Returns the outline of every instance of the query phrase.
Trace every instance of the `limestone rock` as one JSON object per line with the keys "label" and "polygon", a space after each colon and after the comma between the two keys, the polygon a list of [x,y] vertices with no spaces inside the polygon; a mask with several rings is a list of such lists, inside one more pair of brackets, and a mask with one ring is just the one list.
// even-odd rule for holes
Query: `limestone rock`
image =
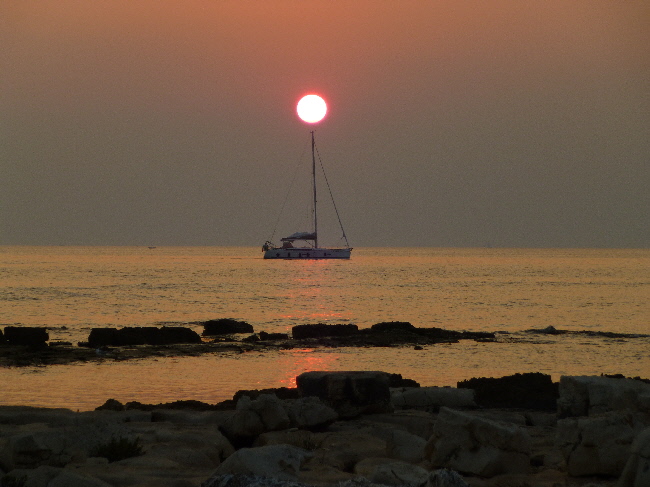
{"label": "limestone rock", "polygon": [[316,448],[322,436],[306,430],[292,428],[287,430],[268,432],[264,433],[257,437],[253,445],[254,447],[278,444],[283,444],[292,445],[307,450],[312,450]]}
{"label": "limestone rock", "polygon": [[303,483],[283,480],[279,480],[274,478],[258,476],[238,474],[224,474],[222,475],[215,475],[207,481],[202,483],[200,487],[311,487]]}
{"label": "limestone rock", "polygon": [[393,389],[391,392],[391,400],[396,409],[413,409],[432,412],[437,412],[441,406],[455,408],[472,408],[477,406],[474,400],[474,391],[470,389],[461,389],[446,387],[420,387],[416,388]]}
{"label": "limestone rock", "polygon": [[265,431],[273,431],[287,428],[291,423],[290,419],[284,407],[283,402],[274,395],[268,394],[261,394],[256,400],[250,400],[245,396],[237,403],[237,410],[250,409],[258,414],[262,422]]}
{"label": "limestone rock", "polygon": [[282,402],[276,396],[269,394],[261,394],[254,401],[247,396],[241,396],[237,404],[235,413],[221,425],[221,429],[225,436],[232,442],[235,447],[250,446],[256,437],[265,432],[279,430],[289,427],[291,422]]}
{"label": "limestone rock", "polygon": [[270,445],[254,448],[242,448],[229,457],[217,468],[215,475],[230,474],[240,474],[265,476],[288,481],[296,481],[301,466],[306,459],[310,457],[310,453],[306,450],[289,445]]}
{"label": "limestone rock", "polygon": [[356,464],[365,458],[378,457],[386,457],[387,445],[385,441],[370,433],[358,431],[335,433],[324,433],[314,436],[314,443],[318,445],[308,463],[310,469],[325,466],[333,467],[338,470],[346,472],[352,472]]}
{"label": "limestone rock", "polygon": [[369,459],[358,463],[355,467],[354,472],[368,479],[373,483],[392,486],[415,485],[421,485],[425,483],[430,473],[423,468],[409,463],[392,460],[380,459]]}
{"label": "limestone rock", "polygon": [[636,437],[631,447],[629,458],[625,466],[617,487],[646,487],[650,485],[650,428],[647,428]]}
{"label": "limestone rock", "polygon": [[302,398],[293,400],[284,400],[284,407],[293,426],[299,428],[312,428],[321,427],[329,424],[338,419],[338,415],[336,411],[322,402],[318,397],[312,396]]}
{"label": "limestone rock", "polygon": [[347,372],[324,372],[316,371],[303,373],[296,378],[297,386],[303,396],[316,396],[332,408],[343,418],[351,418],[363,413],[376,413],[392,411],[389,386],[390,374],[383,372],[357,371]]}
{"label": "limestone rock", "polygon": [[435,417],[431,414],[427,412],[414,410],[397,410],[393,413],[389,414],[382,414],[364,415],[363,418],[369,421],[396,426],[427,441],[432,435],[435,422]]}
{"label": "limestone rock", "polygon": [[559,417],[585,416],[612,411],[629,410],[642,412],[650,415],[650,384],[634,379],[624,379],[593,376],[561,376],[559,386],[558,413]]}
{"label": "limestone rock", "polygon": [[631,445],[636,435],[640,433],[647,425],[632,414],[628,413],[611,412],[605,415],[593,417],[569,418],[558,421],[556,436],[556,445],[564,455],[569,475],[574,476],[584,476],[593,475],[616,476],[620,475],[631,453]]}
{"label": "limestone rock", "polygon": [[41,466],[34,469],[15,469],[2,478],[0,485],[23,485],[27,487],[111,487],[110,485],[96,478],[76,473],[66,469],[48,466]]}
{"label": "limestone rock", "polygon": [[514,425],[506,425],[447,408],[442,408],[434,426],[433,434],[427,443],[425,454],[434,466],[448,468],[464,473],[490,477],[503,473],[527,473],[530,464],[531,440],[526,431]]}
{"label": "limestone rock", "polygon": [[424,487],[470,487],[458,473],[458,472],[446,469],[441,469],[431,472],[428,477]]}

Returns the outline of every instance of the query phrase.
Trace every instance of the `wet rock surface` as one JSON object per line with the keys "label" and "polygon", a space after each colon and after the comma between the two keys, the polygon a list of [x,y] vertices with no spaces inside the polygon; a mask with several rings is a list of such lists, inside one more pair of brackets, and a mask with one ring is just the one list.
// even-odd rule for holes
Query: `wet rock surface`
{"label": "wet rock surface", "polygon": [[[138,409],[111,399],[94,411],[76,413],[69,410],[22,407],[0,407],[0,485],[105,487],[160,487],[327,486],[359,486],[502,487],[506,486],[551,487],[647,487],[650,462],[650,415],[641,400],[605,410],[585,409],[582,414],[561,418],[557,411],[512,407],[488,408],[463,402],[454,394],[433,394],[438,410],[399,409],[395,403],[389,411],[342,416],[319,397],[302,388],[297,396],[282,399],[270,391],[242,391],[228,408],[188,400]],[[629,391],[628,381],[617,383],[606,377],[563,377],[566,382],[588,383],[603,398],[614,397],[623,383]],[[578,411],[583,399],[567,387],[558,389],[564,410]],[[327,377],[331,384],[346,384],[346,373],[318,372],[317,377]],[[391,399],[410,391],[427,391],[433,388],[390,388]],[[650,385],[642,381],[633,381],[637,396],[645,396]],[[367,375],[385,385],[389,374],[368,371]],[[463,400],[475,391],[459,388]],[[245,444],[235,439],[244,432]]]}

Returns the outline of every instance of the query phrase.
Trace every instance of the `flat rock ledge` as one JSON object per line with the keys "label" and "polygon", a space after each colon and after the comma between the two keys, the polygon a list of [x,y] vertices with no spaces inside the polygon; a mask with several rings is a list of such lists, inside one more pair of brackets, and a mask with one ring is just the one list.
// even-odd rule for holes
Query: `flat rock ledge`
{"label": "flat rock ledge", "polygon": [[[94,411],[76,412],[72,410],[0,406],[0,486],[45,487],[298,487],[317,486],[367,487],[380,486],[461,487],[648,487],[650,483],[650,385],[640,380],[563,376],[559,384],[556,411],[515,407],[482,407],[480,399],[468,388],[414,387],[398,375],[375,371],[336,372],[314,371],[297,377],[298,390],[239,391],[228,408],[206,407],[201,403],[183,401],[155,407],[131,408],[112,399]],[[535,391],[541,381],[536,375],[519,374],[495,380],[495,385],[512,384],[525,392],[527,379]]]}

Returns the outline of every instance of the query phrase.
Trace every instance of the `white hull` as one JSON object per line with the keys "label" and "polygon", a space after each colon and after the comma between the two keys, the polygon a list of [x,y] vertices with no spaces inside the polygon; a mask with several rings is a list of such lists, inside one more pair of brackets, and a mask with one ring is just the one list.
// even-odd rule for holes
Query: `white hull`
{"label": "white hull", "polygon": [[353,249],[347,248],[339,248],[335,249],[323,248],[307,248],[273,248],[269,249],[264,252],[264,259],[350,259],[351,251]]}

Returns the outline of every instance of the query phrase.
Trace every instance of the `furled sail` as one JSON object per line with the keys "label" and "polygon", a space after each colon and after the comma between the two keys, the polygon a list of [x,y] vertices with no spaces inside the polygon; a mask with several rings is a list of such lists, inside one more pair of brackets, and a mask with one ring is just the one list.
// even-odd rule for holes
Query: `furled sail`
{"label": "furled sail", "polygon": [[316,240],[317,236],[316,237],[316,233],[310,232],[297,232],[287,237],[281,238],[281,241],[308,240]]}

